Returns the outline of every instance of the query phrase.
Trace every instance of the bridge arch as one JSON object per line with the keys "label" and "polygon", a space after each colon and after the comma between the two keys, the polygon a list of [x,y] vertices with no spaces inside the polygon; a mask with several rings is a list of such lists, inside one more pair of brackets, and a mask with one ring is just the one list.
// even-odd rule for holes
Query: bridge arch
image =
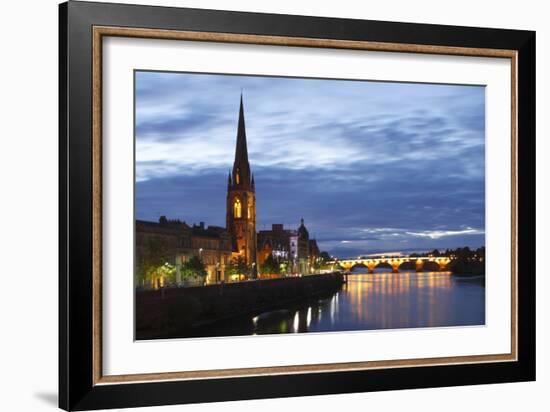
{"label": "bridge arch", "polygon": [[356,262],[350,267],[349,271],[351,272],[356,269],[360,268],[364,268],[368,269],[368,266],[365,264],[361,262]]}

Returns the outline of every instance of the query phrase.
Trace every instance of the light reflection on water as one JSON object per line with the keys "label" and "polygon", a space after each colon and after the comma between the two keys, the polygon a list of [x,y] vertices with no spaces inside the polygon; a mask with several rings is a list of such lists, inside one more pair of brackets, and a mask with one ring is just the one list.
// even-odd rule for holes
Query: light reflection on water
{"label": "light reflection on water", "polygon": [[252,317],[245,317],[233,320],[230,324],[219,325],[208,331],[208,336],[218,336],[340,331],[428,327],[479,325],[485,324],[485,288],[482,278],[458,278],[446,272],[433,272],[419,273],[413,272],[385,273],[377,272],[373,274],[363,273],[352,273],[342,289],[330,296],[285,309],[262,313]]}

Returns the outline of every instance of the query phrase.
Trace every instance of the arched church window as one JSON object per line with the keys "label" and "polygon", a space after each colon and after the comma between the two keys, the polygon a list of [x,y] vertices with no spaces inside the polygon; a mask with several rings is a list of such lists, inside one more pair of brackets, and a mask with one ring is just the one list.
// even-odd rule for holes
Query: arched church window
{"label": "arched church window", "polygon": [[241,218],[242,212],[242,207],[240,199],[236,198],[234,202],[234,217],[237,218]]}
{"label": "arched church window", "polygon": [[248,219],[251,219],[252,217],[252,205],[250,201],[248,204],[248,209],[247,216],[248,214]]}
{"label": "arched church window", "polygon": [[240,184],[240,172],[239,168],[237,168],[235,178],[236,184]]}

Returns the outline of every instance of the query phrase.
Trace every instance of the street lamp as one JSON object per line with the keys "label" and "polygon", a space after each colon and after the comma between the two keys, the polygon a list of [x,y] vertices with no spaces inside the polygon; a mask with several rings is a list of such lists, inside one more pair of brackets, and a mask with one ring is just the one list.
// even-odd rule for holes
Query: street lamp
{"label": "street lamp", "polygon": [[254,262],[252,262],[252,269],[251,278],[253,279],[257,279],[257,275],[255,271],[255,267],[256,263]]}

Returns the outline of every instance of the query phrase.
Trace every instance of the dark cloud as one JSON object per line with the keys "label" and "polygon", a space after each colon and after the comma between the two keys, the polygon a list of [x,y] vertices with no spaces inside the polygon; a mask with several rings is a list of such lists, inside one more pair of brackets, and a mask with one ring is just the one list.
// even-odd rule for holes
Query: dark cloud
{"label": "dark cloud", "polygon": [[136,134],[140,136],[145,136],[152,134],[157,139],[164,141],[175,140],[179,140],[180,136],[179,133],[183,130],[190,132],[207,129],[224,122],[212,113],[194,113],[175,117],[166,117],[161,119],[157,119],[141,123],[136,126]]}

